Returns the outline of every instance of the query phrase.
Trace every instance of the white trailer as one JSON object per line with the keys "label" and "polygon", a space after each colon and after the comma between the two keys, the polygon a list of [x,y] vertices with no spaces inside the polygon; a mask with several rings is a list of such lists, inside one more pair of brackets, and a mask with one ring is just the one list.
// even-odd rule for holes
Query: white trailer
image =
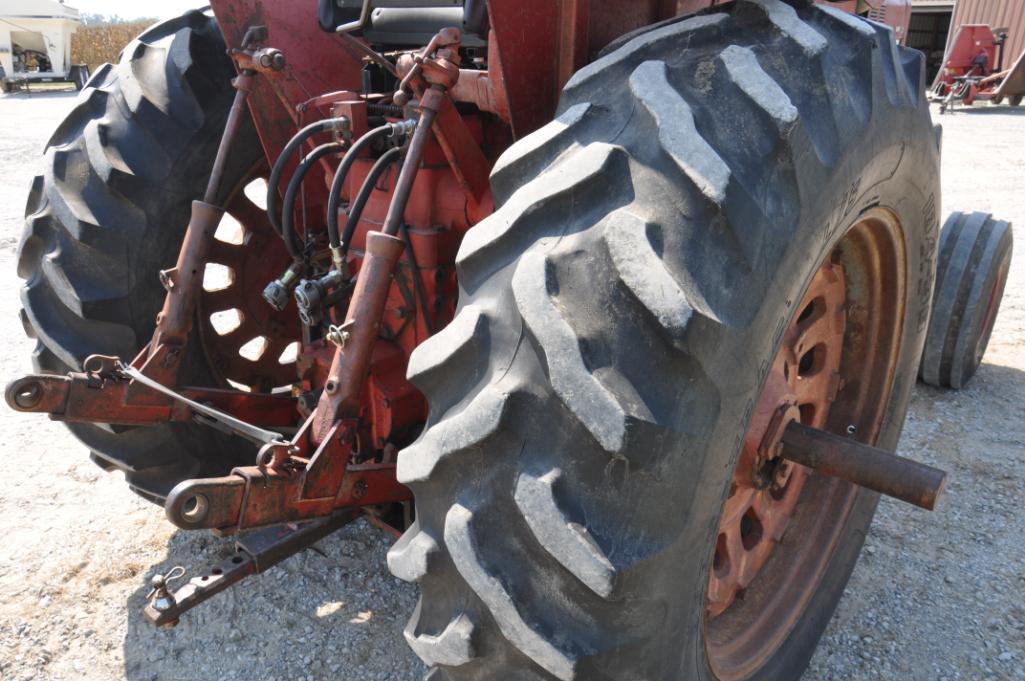
{"label": "white trailer", "polygon": [[53,0],[0,0],[0,77],[4,90],[8,91],[19,83],[65,81],[75,83],[80,90],[88,78],[87,66],[71,64],[71,36],[81,23],[78,10]]}

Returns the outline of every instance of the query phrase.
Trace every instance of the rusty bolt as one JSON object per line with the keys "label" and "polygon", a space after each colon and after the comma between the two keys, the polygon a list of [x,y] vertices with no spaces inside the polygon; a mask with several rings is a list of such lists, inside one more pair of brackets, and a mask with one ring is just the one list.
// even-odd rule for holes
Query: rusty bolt
{"label": "rusty bolt", "polygon": [[311,411],[316,407],[318,400],[316,393],[310,392],[304,392],[299,396],[298,401],[299,407],[307,412]]}
{"label": "rusty bolt", "polygon": [[789,461],[781,458],[776,464],[773,471],[772,487],[777,490],[782,490],[788,483],[793,471],[794,465]]}
{"label": "rusty bolt", "polygon": [[778,457],[782,448],[782,435],[788,423],[792,420],[800,420],[800,412],[796,404],[792,402],[786,402],[778,407],[774,413],[758,448],[758,461],[760,465]]}
{"label": "rusty bolt", "polygon": [[271,48],[267,48],[257,51],[256,56],[259,65],[265,69],[280,71],[284,69],[286,65],[286,60],[284,54],[278,50]]}
{"label": "rusty bolt", "polygon": [[358,480],[354,485],[352,493],[352,499],[359,500],[365,497],[367,493],[367,483],[363,480]]}

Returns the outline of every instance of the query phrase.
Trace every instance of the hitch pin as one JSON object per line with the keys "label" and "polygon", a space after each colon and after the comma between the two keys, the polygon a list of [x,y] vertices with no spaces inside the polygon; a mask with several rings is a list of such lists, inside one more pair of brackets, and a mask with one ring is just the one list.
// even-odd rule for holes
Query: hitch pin
{"label": "hitch pin", "polygon": [[276,432],[267,430],[241,420],[231,415],[190,399],[147,377],[134,367],[121,363],[118,369],[124,374],[136,381],[152,389],[188,406],[194,411],[222,424],[235,433],[271,450],[281,448],[290,450],[292,446],[282,435]]}
{"label": "hitch pin", "polygon": [[[150,582],[151,590],[147,596],[148,603],[147,608],[152,608],[155,613],[162,613],[173,610],[177,605],[177,600],[167,587],[170,582],[181,578],[186,574],[183,566],[176,566],[166,574],[155,574]],[[177,625],[179,620],[175,619],[162,625],[165,628],[171,628]]]}

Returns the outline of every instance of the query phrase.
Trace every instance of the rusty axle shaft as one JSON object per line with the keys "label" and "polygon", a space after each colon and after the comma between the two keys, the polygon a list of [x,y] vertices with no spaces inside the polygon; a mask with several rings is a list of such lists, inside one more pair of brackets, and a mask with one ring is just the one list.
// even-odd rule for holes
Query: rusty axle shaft
{"label": "rusty axle shaft", "polygon": [[933,510],[942,494],[946,479],[946,472],[859,442],[792,421],[785,429],[782,439],[782,457],[828,475],[837,477],[928,510]]}

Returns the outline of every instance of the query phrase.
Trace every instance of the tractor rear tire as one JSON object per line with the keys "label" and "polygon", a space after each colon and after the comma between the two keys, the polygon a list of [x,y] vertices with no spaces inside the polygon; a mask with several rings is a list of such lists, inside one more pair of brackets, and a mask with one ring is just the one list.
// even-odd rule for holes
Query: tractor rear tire
{"label": "tractor rear tire", "polygon": [[1008,97],[1008,102],[1010,106],[1014,107],[1018,107],[1021,103],[1023,99],[1023,95],[1019,94]]}
{"label": "tractor rear tire", "polygon": [[[58,373],[81,369],[85,357],[97,353],[131,359],[149,339],[165,295],[157,272],[174,264],[189,219],[191,201],[202,196],[233,97],[233,67],[214,19],[196,10],[148,29],[123,50],[119,64],[101,66],[87,83],[74,108],[47,143],[44,174],[33,179],[26,209],[26,225],[19,248],[18,273],[25,281],[21,294],[26,334],[38,340],[33,359],[37,372]],[[181,423],[138,428],[69,423],[70,431],[91,450],[93,460],[104,469],[123,471],[129,485],[142,496],[159,503],[176,483],[192,477],[225,475],[233,466],[251,461],[252,446],[202,425]],[[252,125],[247,125],[226,170],[225,187],[240,182],[253,167],[259,147]],[[183,366],[185,384],[213,385],[209,368],[195,340]]]}
{"label": "tractor rear tire", "polygon": [[990,214],[977,212],[970,214],[955,212],[947,220],[941,232],[934,302],[920,372],[921,379],[929,385],[957,389],[964,387],[980,366],[993,329],[1008,276],[1012,256],[1013,238],[1010,223],[993,219]]}
{"label": "tractor rear tire", "polygon": [[[398,479],[415,491],[417,520],[388,554],[394,575],[419,584],[423,596],[404,635],[431,670],[431,681],[798,679],[848,581],[878,500],[873,493],[848,488],[849,511],[798,616],[772,625],[776,642],[743,674],[715,671],[706,636],[706,594],[720,517],[751,413],[785,329],[814,274],[855,224],[880,210],[902,226],[893,262],[907,274],[898,294],[900,339],[889,352],[893,371],[870,407],[881,415],[875,444],[895,448],[917,372],[935,270],[939,152],[923,90],[922,54],[896,46],[891,30],[817,4],[748,0],[655,28],[582,69],[565,86],[556,120],[513,145],[497,162],[491,178],[498,209],[466,235],[457,258],[460,308],[452,324],[414,351],[408,373],[430,402],[430,419],[420,439],[399,454]],[[871,314],[853,309],[847,327],[870,322]]]}

